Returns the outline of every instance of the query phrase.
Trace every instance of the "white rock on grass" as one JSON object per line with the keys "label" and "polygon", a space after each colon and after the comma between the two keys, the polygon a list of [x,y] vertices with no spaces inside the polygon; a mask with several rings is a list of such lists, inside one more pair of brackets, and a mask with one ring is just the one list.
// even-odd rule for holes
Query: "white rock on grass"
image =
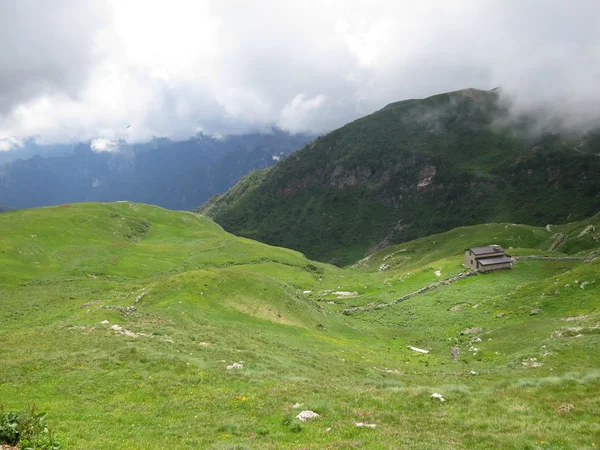
{"label": "white rock on grass", "polygon": [[320,415],[310,410],[306,410],[301,412],[296,416],[296,419],[302,422],[306,422],[320,417]]}
{"label": "white rock on grass", "polygon": [[338,296],[338,298],[359,296],[358,295],[360,294],[358,292],[344,291],[336,291],[331,294]]}
{"label": "white rock on grass", "polygon": [[440,400],[440,402],[445,402],[445,400],[441,394],[437,393],[433,393],[431,396],[431,398],[436,398]]}
{"label": "white rock on grass", "polygon": [[108,320],[104,320],[100,322],[100,324],[107,325],[109,324],[109,321]]}
{"label": "white rock on grass", "polygon": [[428,354],[429,352],[428,350],[422,349],[415,347],[411,346],[407,346],[407,348],[411,350],[419,353]]}
{"label": "white rock on grass", "polygon": [[139,333],[141,334],[137,334],[129,330],[125,329],[117,324],[111,325],[111,329],[117,332],[121,335],[127,336],[129,337],[136,338],[139,336],[145,336],[145,334]]}
{"label": "white rock on grass", "polygon": [[372,424],[360,422],[358,422],[354,424],[356,425],[354,426],[358,427],[375,428],[378,426],[376,424]]}
{"label": "white rock on grass", "polygon": [[292,407],[294,409],[298,409],[303,405],[299,403],[295,403]]}
{"label": "white rock on grass", "polygon": [[227,366],[227,370],[243,369],[243,364],[238,363],[235,362],[231,365]]}

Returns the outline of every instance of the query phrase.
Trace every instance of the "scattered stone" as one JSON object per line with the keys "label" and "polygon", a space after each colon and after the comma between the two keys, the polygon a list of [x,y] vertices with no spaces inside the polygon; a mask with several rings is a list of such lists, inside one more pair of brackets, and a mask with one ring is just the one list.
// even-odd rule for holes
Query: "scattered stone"
{"label": "scattered stone", "polygon": [[98,304],[99,304],[102,302],[99,300],[95,301],[94,301],[82,304],[82,305],[79,307],[83,309],[84,308]]}
{"label": "scattered stone", "polygon": [[378,269],[378,272],[382,272],[390,268],[390,265],[383,263],[382,263]]}
{"label": "scattered stone", "polygon": [[514,405],[512,408],[513,410],[521,412],[527,412],[531,409],[530,408],[520,405]]}
{"label": "scattered stone", "polygon": [[429,352],[430,351],[418,348],[411,346],[407,346],[407,348],[413,351],[425,354],[428,354]]}
{"label": "scattered stone", "polygon": [[356,425],[354,426],[358,427],[375,428],[378,426],[376,424],[372,424],[360,422],[358,422],[354,424]]}
{"label": "scattered stone", "polygon": [[473,328],[469,328],[465,330],[461,333],[462,335],[467,334],[473,334],[480,333],[482,332],[482,328],[475,327]]}
{"label": "scattered stone", "polygon": [[403,302],[413,297],[441,286],[447,285],[452,283],[469,277],[479,275],[478,271],[470,271],[461,273],[453,277],[435,282],[427,286],[425,286],[416,291],[402,296],[388,303],[373,303],[360,307],[355,307],[346,309],[342,312],[346,315],[350,315],[369,310],[377,310]]}
{"label": "scattered stone", "polygon": [[98,323],[101,323],[99,324],[108,325],[110,322],[108,320],[104,320]]}
{"label": "scattered stone", "polygon": [[304,294],[309,294],[313,291],[308,290],[304,290],[303,293]]}
{"label": "scattered stone", "polygon": [[395,369],[384,368],[380,368],[374,367],[375,370],[385,373],[394,374],[400,374],[401,372]]}
{"label": "scattered stone", "polygon": [[584,236],[590,232],[591,231],[595,231],[595,227],[592,225],[588,225],[578,236],[578,238],[580,238]]}
{"label": "scattered stone", "polygon": [[474,337],[472,340],[472,342],[476,342],[477,343],[482,342],[482,339],[479,337]]}
{"label": "scattered stone", "polygon": [[209,342],[199,342],[198,345],[205,347],[207,347],[211,345]]}
{"label": "scattered stone", "polygon": [[332,301],[329,301],[325,303],[335,305],[336,303]]}
{"label": "scattered stone", "polygon": [[575,408],[573,404],[570,404],[566,403],[568,404],[563,404],[558,407],[557,410],[558,413],[563,414],[568,413],[574,410]]}
{"label": "scattered stone", "polygon": [[123,328],[117,324],[111,325],[111,329],[117,332],[122,335],[134,338],[136,338],[139,336],[146,336],[143,334],[137,334],[129,330]]}
{"label": "scattered stone", "polygon": [[432,398],[436,398],[440,400],[440,402],[445,402],[445,400],[441,394],[437,393],[433,393],[430,397]]}
{"label": "scattered stone", "polygon": [[522,361],[522,365],[526,367],[531,367],[533,368],[540,367],[544,364],[542,363],[537,361],[537,358],[533,357],[531,358],[525,359]]}
{"label": "scattered stone", "polygon": [[441,274],[441,270],[438,270],[434,271],[434,274],[438,277],[440,277],[442,273]]}
{"label": "scattered stone", "polygon": [[455,361],[458,360],[460,351],[458,347],[453,347],[451,350],[453,357],[453,358]]}
{"label": "scattered stone", "polygon": [[559,319],[562,321],[568,321],[566,322],[575,321],[579,321],[584,320],[589,316],[585,315],[579,315],[577,316],[566,317]]}
{"label": "scattered stone", "polygon": [[477,372],[472,370],[470,373],[472,375],[477,375]]}
{"label": "scattered stone", "polygon": [[542,311],[538,308],[535,308],[530,311],[529,315],[536,315],[540,313]]}
{"label": "scattered stone", "polygon": [[551,226],[552,225],[548,224],[545,226],[545,230],[548,232],[552,232],[551,227]]}
{"label": "scattered stone", "polygon": [[504,313],[500,313],[496,315],[496,318],[501,318],[505,316],[505,315]]}
{"label": "scattered stone", "polygon": [[294,409],[298,409],[303,405],[299,403],[295,403],[292,407]]}
{"label": "scattered stone", "polygon": [[455,305],[450,308],[450,311],[458,311],[464,307],[468,306],[470,304],[466,303],[460,303]]}
{"label": "scattered stone", "polygon": [[231,365],[227,366],[227,370],[231,370],[242,369],[244,367],[243,364],[237,363],[235,362]]}
{"label": "scattered stone", "polygon": [[146,291],[144,291],[138,295],[134,301],[134,304],[136,304],[146,295]]}
{"label": "scattered stone", "polygon": [[336,291],[331,294],[338,296],[336,297],[339,298],[345,298],[358,296],[359,294],[358,292],[342,291]]}
{"label": "scattered stone", "polygon": [[561,329],[557,330],[552,333],[551,338],[555,338],[572,337],[576,336],[584,328],[580,327],[568,327]]}
{"label": "scattered stone", "polygon": [[136,307],[132,305],[130,306],[125,307],[112,305],[108,305],[101,307],[104,309],[112,310],[116,310],[120,312],[128,314],[128,313],[132,313],[136,311]]}
{"label": "scattered stone", "polygon": [[296,419],[302,422],[306,422],[320,417],[320,415],[310,410],[306,410],[301,412],[296,416]]}

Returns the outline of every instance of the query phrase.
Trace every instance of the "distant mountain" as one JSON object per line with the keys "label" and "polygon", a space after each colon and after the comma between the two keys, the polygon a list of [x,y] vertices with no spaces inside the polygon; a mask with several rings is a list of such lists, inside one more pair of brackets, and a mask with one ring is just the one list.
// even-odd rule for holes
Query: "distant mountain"
{"label": "distant mountain", "polygon": [[23,159],[17,159],[0,166],[0,204],[15,208],[24,208],[74,202],[127,200],[154,204],[172,209],[192,209],[217,193],[224,192],[238,181],[242,176],[255,169],[269,167],[315,137],[304,134],[293,135],[274,129],[272,133],[231,136],[222,139],[200,136],[186,141],[176,142],[166,139],[155,139],[152,143],[129,146],[121,142],[118,152],[95,152],[90,149],[89,143],[72,146],[69,153],[64,154],[66,147],[51,150],[64,153],[48,157],[37,155]]}
{"label": "distant mountain", "polygon": [[65,144],[43,145],[37,144],[33,138],[25,141],[21,147],[17,147],[14,149],[4,151],[0,151],[0,165],[9,163],[19,159],[27,159],[37,155],[43,155],[47,157],[64,155],[74,152],[75,144]]}
{"label": "distant mountain", "polygon": [[574,134],[540,133],[540,125],[534,117],[513,117],[497,92],[468,89],[419,100],[409,100],[395,103],[319,138],[274,167],[251,173],[225,194],[216,197],[199,209],[233,233],[273,244],[298,249],[311,258],[341,264],[353,262],[373,251],[389,245],[448,230],[458,226],[491,222],[518,222],[535,225],[556,224],[588,217],[600,210],[600,133]]}

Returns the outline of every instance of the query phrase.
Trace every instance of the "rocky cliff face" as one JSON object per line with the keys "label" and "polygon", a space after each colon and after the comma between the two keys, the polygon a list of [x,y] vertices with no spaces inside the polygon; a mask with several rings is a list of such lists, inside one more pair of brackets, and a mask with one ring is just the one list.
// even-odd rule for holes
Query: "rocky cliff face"
{"label": "rocky cliff face", "polygon": [[516,125],[500,102],[497,93],[470,89],[417,100],[396,103],[319,138],[268,171],[242,194],[215,199],[202,209],[229,231],[275,244],[295,248],[311,257],[341,264],[354,261],[376,248],[465,225],[495,221],[510,221],[541,225],[588,217],[600,208],[600,141],[593,133],[583,136],[530,133],[523,119]]}

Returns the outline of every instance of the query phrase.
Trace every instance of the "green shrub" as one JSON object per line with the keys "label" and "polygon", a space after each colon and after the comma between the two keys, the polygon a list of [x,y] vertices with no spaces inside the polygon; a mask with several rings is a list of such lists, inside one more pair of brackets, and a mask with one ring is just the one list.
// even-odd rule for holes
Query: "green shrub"
{"label": "green shrub", "polygon": [[61,444],[55,437],[45,422],[45,413],[38,413],[33,405],[26,410],[18,412],[10,411],[5,413],[0,404],[0,444],[17,445],[23,450],[57,450],[61,449]]}

